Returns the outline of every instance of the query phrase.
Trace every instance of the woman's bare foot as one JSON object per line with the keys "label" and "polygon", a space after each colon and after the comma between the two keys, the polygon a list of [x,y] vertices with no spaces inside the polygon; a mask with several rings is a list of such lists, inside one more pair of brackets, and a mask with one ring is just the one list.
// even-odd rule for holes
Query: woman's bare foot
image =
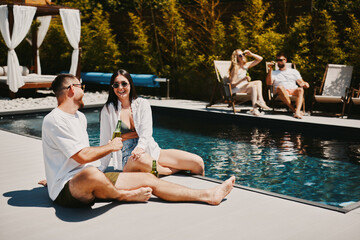
{"label": "woman's bare foot", "polygon": [[231,191],[232,190],[235,183],[235,176],[233,176],[231,177],[220,185],[210,190],[210,200],[206,202],[211,205],[219,205],[221,202]]}
{"label": "woman's bare foot", "polygon": [[253,108],[255,109],[250,110],[251,114],[252,114],[256,116],[260,116],[261,115],[260,111],[256,108]]}
{"label": "woman's bare foot", "polygon": [[133,190],[118,190],[121,192],[122,196],[117,199],[120,201],[128,201],[141,202],[145,202],[149,200],[151,196],[152,192],[152,189],[149,187],[143,187]]}
{"label": "woman's bare foot", "polygon": [[265,101],[259,101],[256,103],[257,105],[258,106],[264,110],[271,110],[271,108],[270,107],[266,105]]}
{"label": "woman's bare foot", "polygon": [[303,118],[303,114],[299,111],[300,112],[295,112],[293,115],[294,118],[302,119]]}

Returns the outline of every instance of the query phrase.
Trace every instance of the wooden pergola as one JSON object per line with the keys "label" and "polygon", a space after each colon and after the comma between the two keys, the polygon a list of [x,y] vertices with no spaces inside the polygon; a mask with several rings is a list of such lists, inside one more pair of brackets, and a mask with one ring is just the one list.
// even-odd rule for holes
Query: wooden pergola
{"label": "wooden pergola", "polygon": [[[59,9],[75,9],[73,8],[45,3],[45,1],[29,1],[25,0],[21,1],[8,1],[0,0],[0,5],[8,5],[8,10],[9,26],[10,36],[12,36],[14,21],[13,10],[13,6],[16,5],[32,6],[37,8],[34,19],[41,16],[53,16],[60,15]],[[34,66],[32,66],[36,74],[37,72],[37,61],[36,57],[37,47],[37,30],[38,29],[34,28],[32,34],[32,42],[33,62]],[[51,82],[28,82],[19,89],[28,89],[33,88],[31,89],[47,88],[51,87]],[[81,48],[79,42],[79,58],[77,67],[76,71],[76,75],[80,80],[81,72],[81,63],[80,65],[81,57]],[[43,2],[46,4],[33,4],[28,2]],[[10,92],[10,96],[14,98],[14,93]]]}

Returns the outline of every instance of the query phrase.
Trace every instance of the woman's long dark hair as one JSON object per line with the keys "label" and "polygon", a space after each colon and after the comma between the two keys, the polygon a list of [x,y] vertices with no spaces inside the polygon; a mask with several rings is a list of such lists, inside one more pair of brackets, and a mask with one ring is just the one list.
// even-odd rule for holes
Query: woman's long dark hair
{"label": "woman's long dark hair", "polygon": [[123,69],[120,69],[115,72],[112,75],[109,87],[109,93],[108,98],[105,104],[108,109],[109,104],[112,102],[117,112],[118,108],[118,98],[114,91],[113,87],[111,86],[114,84],[115,78],[119,76],[120,75],[124,76],[129,82],[130,84],[130,94],[129,92],[130,103],[137,98],[137,96],[131,76],[127,71]]}

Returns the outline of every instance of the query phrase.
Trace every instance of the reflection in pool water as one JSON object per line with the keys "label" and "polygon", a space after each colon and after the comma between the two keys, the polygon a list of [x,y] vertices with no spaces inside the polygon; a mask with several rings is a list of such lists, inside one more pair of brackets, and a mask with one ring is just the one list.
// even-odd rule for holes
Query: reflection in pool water
{"label": "reflection in pool water", "polygon": [[[168,117],[163,114],[155,114],[154,119],[154,137],[161,148],[172,148],[181,149],[198,154],[204,158],[206,170],[206,176],[218,179],[224,180],[231,175],[236,175],[238,184],[313,201],[340,207],[360,199],[360,139],[341,140],[330,137],[312,136],[311,134],[253,127],[241,126],[233,124],[223,124],[202,119],[191,119],[184,117]],[[41,137],[41,126],[43,114],[19,119],[1,120],[1,127],[27,134]],[[89,138],[91,146],[97,146],[99,142],[99,111],[87,112]]]}

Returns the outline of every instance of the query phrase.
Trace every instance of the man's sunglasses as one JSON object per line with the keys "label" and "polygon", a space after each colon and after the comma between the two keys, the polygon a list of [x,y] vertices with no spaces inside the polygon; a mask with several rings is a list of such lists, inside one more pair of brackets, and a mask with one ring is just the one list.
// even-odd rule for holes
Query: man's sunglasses
{"label": "man's sunglasses", "polygon": [[276,59],[277,62],[281,62],[285,60],[286,59]]}
{"label": "man's sunglasses", "polygon": [[128,82],[123,81],[120,83],[120,84],[116,82],[117,83],[115,83],[111,86],[114,88],[118,88],[120,85],[121,84],[122,87],[127,87],[128,83]]}
{"label": "man's sunglasses", "polygon": [[85,84],[73,84],[69,85],[66,89],[70,89],[71,86],[73,86],[81,88],[83,90],[85,90]]}

